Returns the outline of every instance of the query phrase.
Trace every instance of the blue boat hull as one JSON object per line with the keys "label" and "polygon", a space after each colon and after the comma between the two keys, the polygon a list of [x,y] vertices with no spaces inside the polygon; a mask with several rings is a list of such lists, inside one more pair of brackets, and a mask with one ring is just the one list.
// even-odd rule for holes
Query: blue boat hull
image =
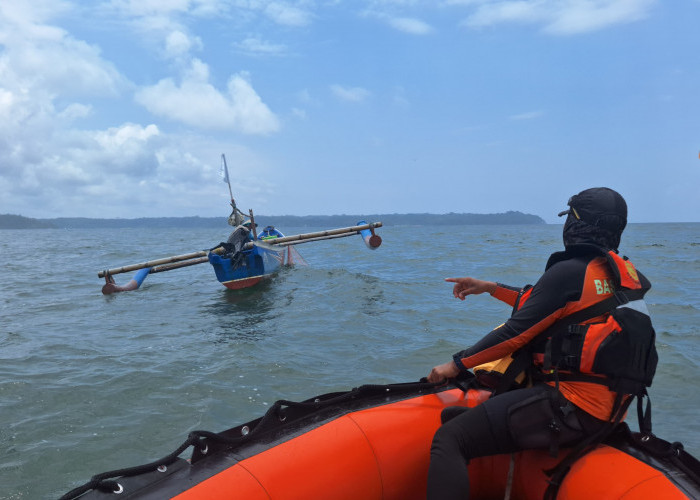
{"label": "blue boat hull", "polygon": [[[241,258],[235,260],[213,253],[209,253],[209,261],[215,271],[217,280],[229,289],[240,289],[253,286],[279,269],[284,262],[284,256],[286,249],[282,247],[276,248],[268,245],[264,246],[256,245],[252,248],[242,252]],[[284,236],[273,228],[268,228],[259,236],[260,240]]]}

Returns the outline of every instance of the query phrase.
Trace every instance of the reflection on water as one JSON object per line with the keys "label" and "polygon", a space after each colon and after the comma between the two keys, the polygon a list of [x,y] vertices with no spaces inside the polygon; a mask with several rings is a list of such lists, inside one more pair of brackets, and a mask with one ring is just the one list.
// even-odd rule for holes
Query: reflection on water
{"label": "reflection on water", "polygon": [[263,281],[254,287],[238,290],[222,290],[216,300],[203,306],[203,312],[213,318],[213,323],[209,327],[216,337],[212,340],[216,343],[226,343],[242,339],[249,340],[260,340],[279,313],[275,313],[275,297],[270,292],[272,285],[269,279]]}

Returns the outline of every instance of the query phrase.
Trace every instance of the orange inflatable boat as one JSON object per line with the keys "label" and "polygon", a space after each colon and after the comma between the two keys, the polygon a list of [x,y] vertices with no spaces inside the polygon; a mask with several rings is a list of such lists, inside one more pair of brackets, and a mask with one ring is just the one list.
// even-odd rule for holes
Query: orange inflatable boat
{"label": "orange inflatable boat", "polygon": [[[62,499],[174,499],[309,500],[372,499],[400,500],[425,498],[429,452],[433,434],[440,424],[440,414],[444,407],[458,405],[472,407],[487,399],[491,393],[478,389],[461,389],[453,385],[436,387],[432,384],[416,383],[362,386],[347,392],[327,394],[301,402],[277,401],[263,417],[220,433],[193,431],[181,446],[170,455],[150,464],[98,474],[87,483],[66,494]],[[681,443],[671,443],[655,437],[642,439],[622,424],[607,440],[575,462],[559,487],[557,499],[667,499],[700,498],[700,462],[683,450]],[[545,470],[557,464],[567,450],[561,450],[559,459],[551,458],[547,451],[529,451],[474,460],[469,466],[472,499],[542,499],[548,485]],[[190,459],[179,458],[191,446],[193,450]]]}

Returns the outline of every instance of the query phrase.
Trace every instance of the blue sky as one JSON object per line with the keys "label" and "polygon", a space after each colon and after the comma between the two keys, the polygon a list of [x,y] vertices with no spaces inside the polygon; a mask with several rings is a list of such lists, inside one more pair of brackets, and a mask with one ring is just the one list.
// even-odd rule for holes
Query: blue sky
{"label": "blue sky", "polygon": [[228,216],[228,189],[219,176],[220,156],[225,153],[238,207],[264,215],[294,215],[448,212],[492,213],[516,210],[536,214],[553,223],[570,195],[592,186],[611,186],[627,198],[632,222],[700,221],[700,0],[358,0],[354,1],[198,0],[3,0],[0,4],[0,212],[43,218],[61,217]]}

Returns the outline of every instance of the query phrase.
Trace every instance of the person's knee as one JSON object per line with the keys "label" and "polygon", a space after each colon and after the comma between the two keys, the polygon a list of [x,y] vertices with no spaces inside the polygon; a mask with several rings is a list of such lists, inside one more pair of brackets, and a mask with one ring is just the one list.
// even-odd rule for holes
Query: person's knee
{"label": "person's knee", "polygon": [[453,442],[452,434],[446,426],[444,424],[438,428],[433,437],[431,449],[436,448],[441,448],[444,444]]}
{"label": "person's knee", "polygon": [[470,410],[470,408],[461,406],[450,406],[442,410],[441,415],[441,423],[444,424],[449,421],[465,412]]}
{"label": "person's knee", "polygon": [[431,454],[453,455],[453,454],[457,453],[461,454],[459,434],[455,426],[443,425],[438,428],[433,437],[431,448]]}

